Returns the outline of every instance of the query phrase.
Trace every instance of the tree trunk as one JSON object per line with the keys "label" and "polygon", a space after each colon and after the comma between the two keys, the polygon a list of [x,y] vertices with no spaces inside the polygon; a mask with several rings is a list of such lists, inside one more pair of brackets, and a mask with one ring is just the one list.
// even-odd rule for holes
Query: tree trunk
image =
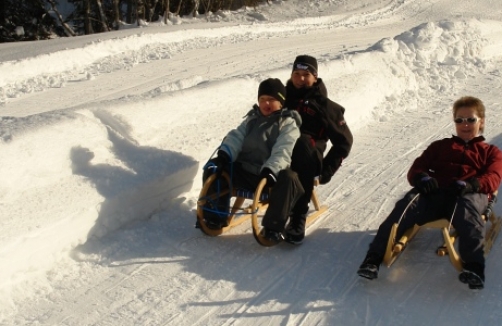
{"label": "tree trunk", "polygon": [[181,8],[183,1],[184,0],[179,0],[178,7],[175,14],[178,16],[179,16]]}
{"label": "tree trunk", "polygon": [[207,0],[207,5],[205,6],[205,10],[206,20],[209,20],[208,17],[211,7],[211,0]]}
{"label": "tree trunk", "polygon": [[126,0],[127,2],[126,20],[126,21],[128,24],[132,24],[133,20],[133,9],[135,5],[133,0]]}
{"label": "tree trunk", "polygon": [[104,32],[108,32],[109,30],[106,17],[102,7],[101,0],[96,0],[100,16],[102,27],[102,31]]}
{"label": "tree trunk", "polygon": [[140,26],[140,20],[146,21],[145,16],[145,7],[144,0],[136,0],[136,17],[137,25]]}
{"label": "tree trunk", "polygon": [[144,0],[143,3],[143,9],[145,21],[150,22],[151,22],[151,15],[150,0]]}
{"label": "tree trunk", "polygon": [[195,17],[196,17],[198,12],[199,4],[200,3],[199,0],[194,0],[194,6],[192,14],[194,18]]}
{"label": "tree trunk", "polygon": [[50,4],[58,19],[62,25],[64,29],[67,36],[74,36],[76,35],[72,28],[65,22],[64,22],[63,18],[59,12],[53,0],[48,0],[48,1]]}
{"label": "tree trunk", "polygon": [[153,19],[155,15],[155,10],[158,4],[158,0],[153,0],[153,5],[150,6],[150,19]]}
{"label": "tree trunk", "polygon": [[166,24],[170,17],[170,2],[169,0],[165,0],[165,7],[164,22]]}
{"label": "tree trunk", "polygon": [[113,0],[114,19],[114,26],[115,30],[119,30],[120,28],[120,21],[121,21],[119,5],[120,4],[120,0]]}
{"label": "tree trunk", "polygon": [[93,34],[94,33],[90,18],[91,9],[90,4],[90,0],[84,0],[84,4],[83,2],[84,8],[84,33],[87,35]]}

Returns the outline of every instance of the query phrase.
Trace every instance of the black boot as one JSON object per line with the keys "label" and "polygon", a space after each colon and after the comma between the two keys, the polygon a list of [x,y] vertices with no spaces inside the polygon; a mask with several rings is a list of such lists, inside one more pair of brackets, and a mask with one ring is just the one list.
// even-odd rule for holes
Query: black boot
{"label": "black boot", "polygon": [[300,214],[298,215],[292,215],[288,224],[285,229],[285,241],[291,244],[298,245],[302,244],[305,236],[305,226],[307,214]]}
{"label": "black boot", "polygon": [[365,278],[372,280],[372,279],[376,279],[378,277],[379,267],[383,260],[383,257],[379,254],[372,252],[368,252],[363,262],[360,266],[357,272],[358,275]]}
{"label": "black boot", "polygon": [[[204,213],[204,218],[206,226],[210,229],[218,230],[224,227],[228,226],[228,209],[225,204],[219,203],[215,206],[214,203],[207,202],[204,208],[205,212]],[[197,223],[196,226],[197,228]]]}
{"label": "black boot", "polygon": [[267,228],[263,228],[260,233],[261,236],[267,240],[275,244],[277,244],[283,241],[285,239],[280,231],[272,230]]}
{"label": "black boot", "polygon": [[463,271],[459,275],[459,280],[463,283],[468,284],[470,289],[483,289],[484,287],[485,276],[484,275],[484,265],[479,263],[464,263],[463,267]]}

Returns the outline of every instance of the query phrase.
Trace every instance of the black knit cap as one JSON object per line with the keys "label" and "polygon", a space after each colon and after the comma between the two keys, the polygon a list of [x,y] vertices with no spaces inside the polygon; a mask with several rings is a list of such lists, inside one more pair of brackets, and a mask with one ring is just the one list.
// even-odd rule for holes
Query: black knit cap
{"label": "black knit cap", "polygon": [[313,57],[308,55],[300,55],[298,56],[297,56],[293,64],[293,71],[298,70],[307,70],[315,76],[317,77],[318,75],[318,66],[316,58]]}
{"label": "black knit cap", "polygon": [[261,82],[258,89],[258,98],[263,95],[266,95],[271,96],[278,100],[281,104],[282,105],[284,105],[285,98],[286,92],[285,86],[283,84],[279,79],[274,78],[270,78]]}

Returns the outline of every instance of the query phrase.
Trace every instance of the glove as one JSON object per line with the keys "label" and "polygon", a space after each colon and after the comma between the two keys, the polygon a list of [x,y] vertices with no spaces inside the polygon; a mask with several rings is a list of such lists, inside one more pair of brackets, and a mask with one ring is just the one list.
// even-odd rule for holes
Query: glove
{"label": "glove", "polygon": [[333,175],[332,170],[329,166],[323,166],[321,173],[319,182],[320,182],[321,185],[324,185],[328,183],[331,179]]}
{"label": "glove", "polygon": [[471,178],[465,181],[461,180],[459,180],[455,181],[454,186],[457,191],[457,195],[459,196],[463,196],[469,193],[478,192],[480,187],[479,182],[476,178]]}
{"label": "glove", "polygon": [[223,150],[219,150],[217,154],[217,157],[210,160],[206,165],[208,170],[212,170],[214,174],[215,172],[218,179],[221,177],[225,166],[230,162],[230,158],[228,154],[224,151]]}
{"label": "glove", "polygon": [[260,182],[264,177],[267,181],[265,187],[269,188],[274,186],[275,185],[277,180],[275,174],[268,168],[264,168],[261,172],[259,176]]}
{"label": "glove", "polygon": [[420,193],[425,195],[430,194],[438,190],[439,187],[436,179],[432,177],[425,173],[420,173],[413,179],[415,179],[414,183],[416,188],[418,189]]}

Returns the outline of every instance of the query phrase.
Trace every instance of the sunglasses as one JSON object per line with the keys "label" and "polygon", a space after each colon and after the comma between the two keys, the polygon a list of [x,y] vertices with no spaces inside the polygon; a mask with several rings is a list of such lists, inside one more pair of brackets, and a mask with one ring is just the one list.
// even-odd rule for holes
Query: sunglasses
{"label": "sunglasses", "polygon": [[479,121],[480,119],[476,117],[462,118],[458,117],[454,119],[454,122],[457,124],[466,123],[473,124]]}

